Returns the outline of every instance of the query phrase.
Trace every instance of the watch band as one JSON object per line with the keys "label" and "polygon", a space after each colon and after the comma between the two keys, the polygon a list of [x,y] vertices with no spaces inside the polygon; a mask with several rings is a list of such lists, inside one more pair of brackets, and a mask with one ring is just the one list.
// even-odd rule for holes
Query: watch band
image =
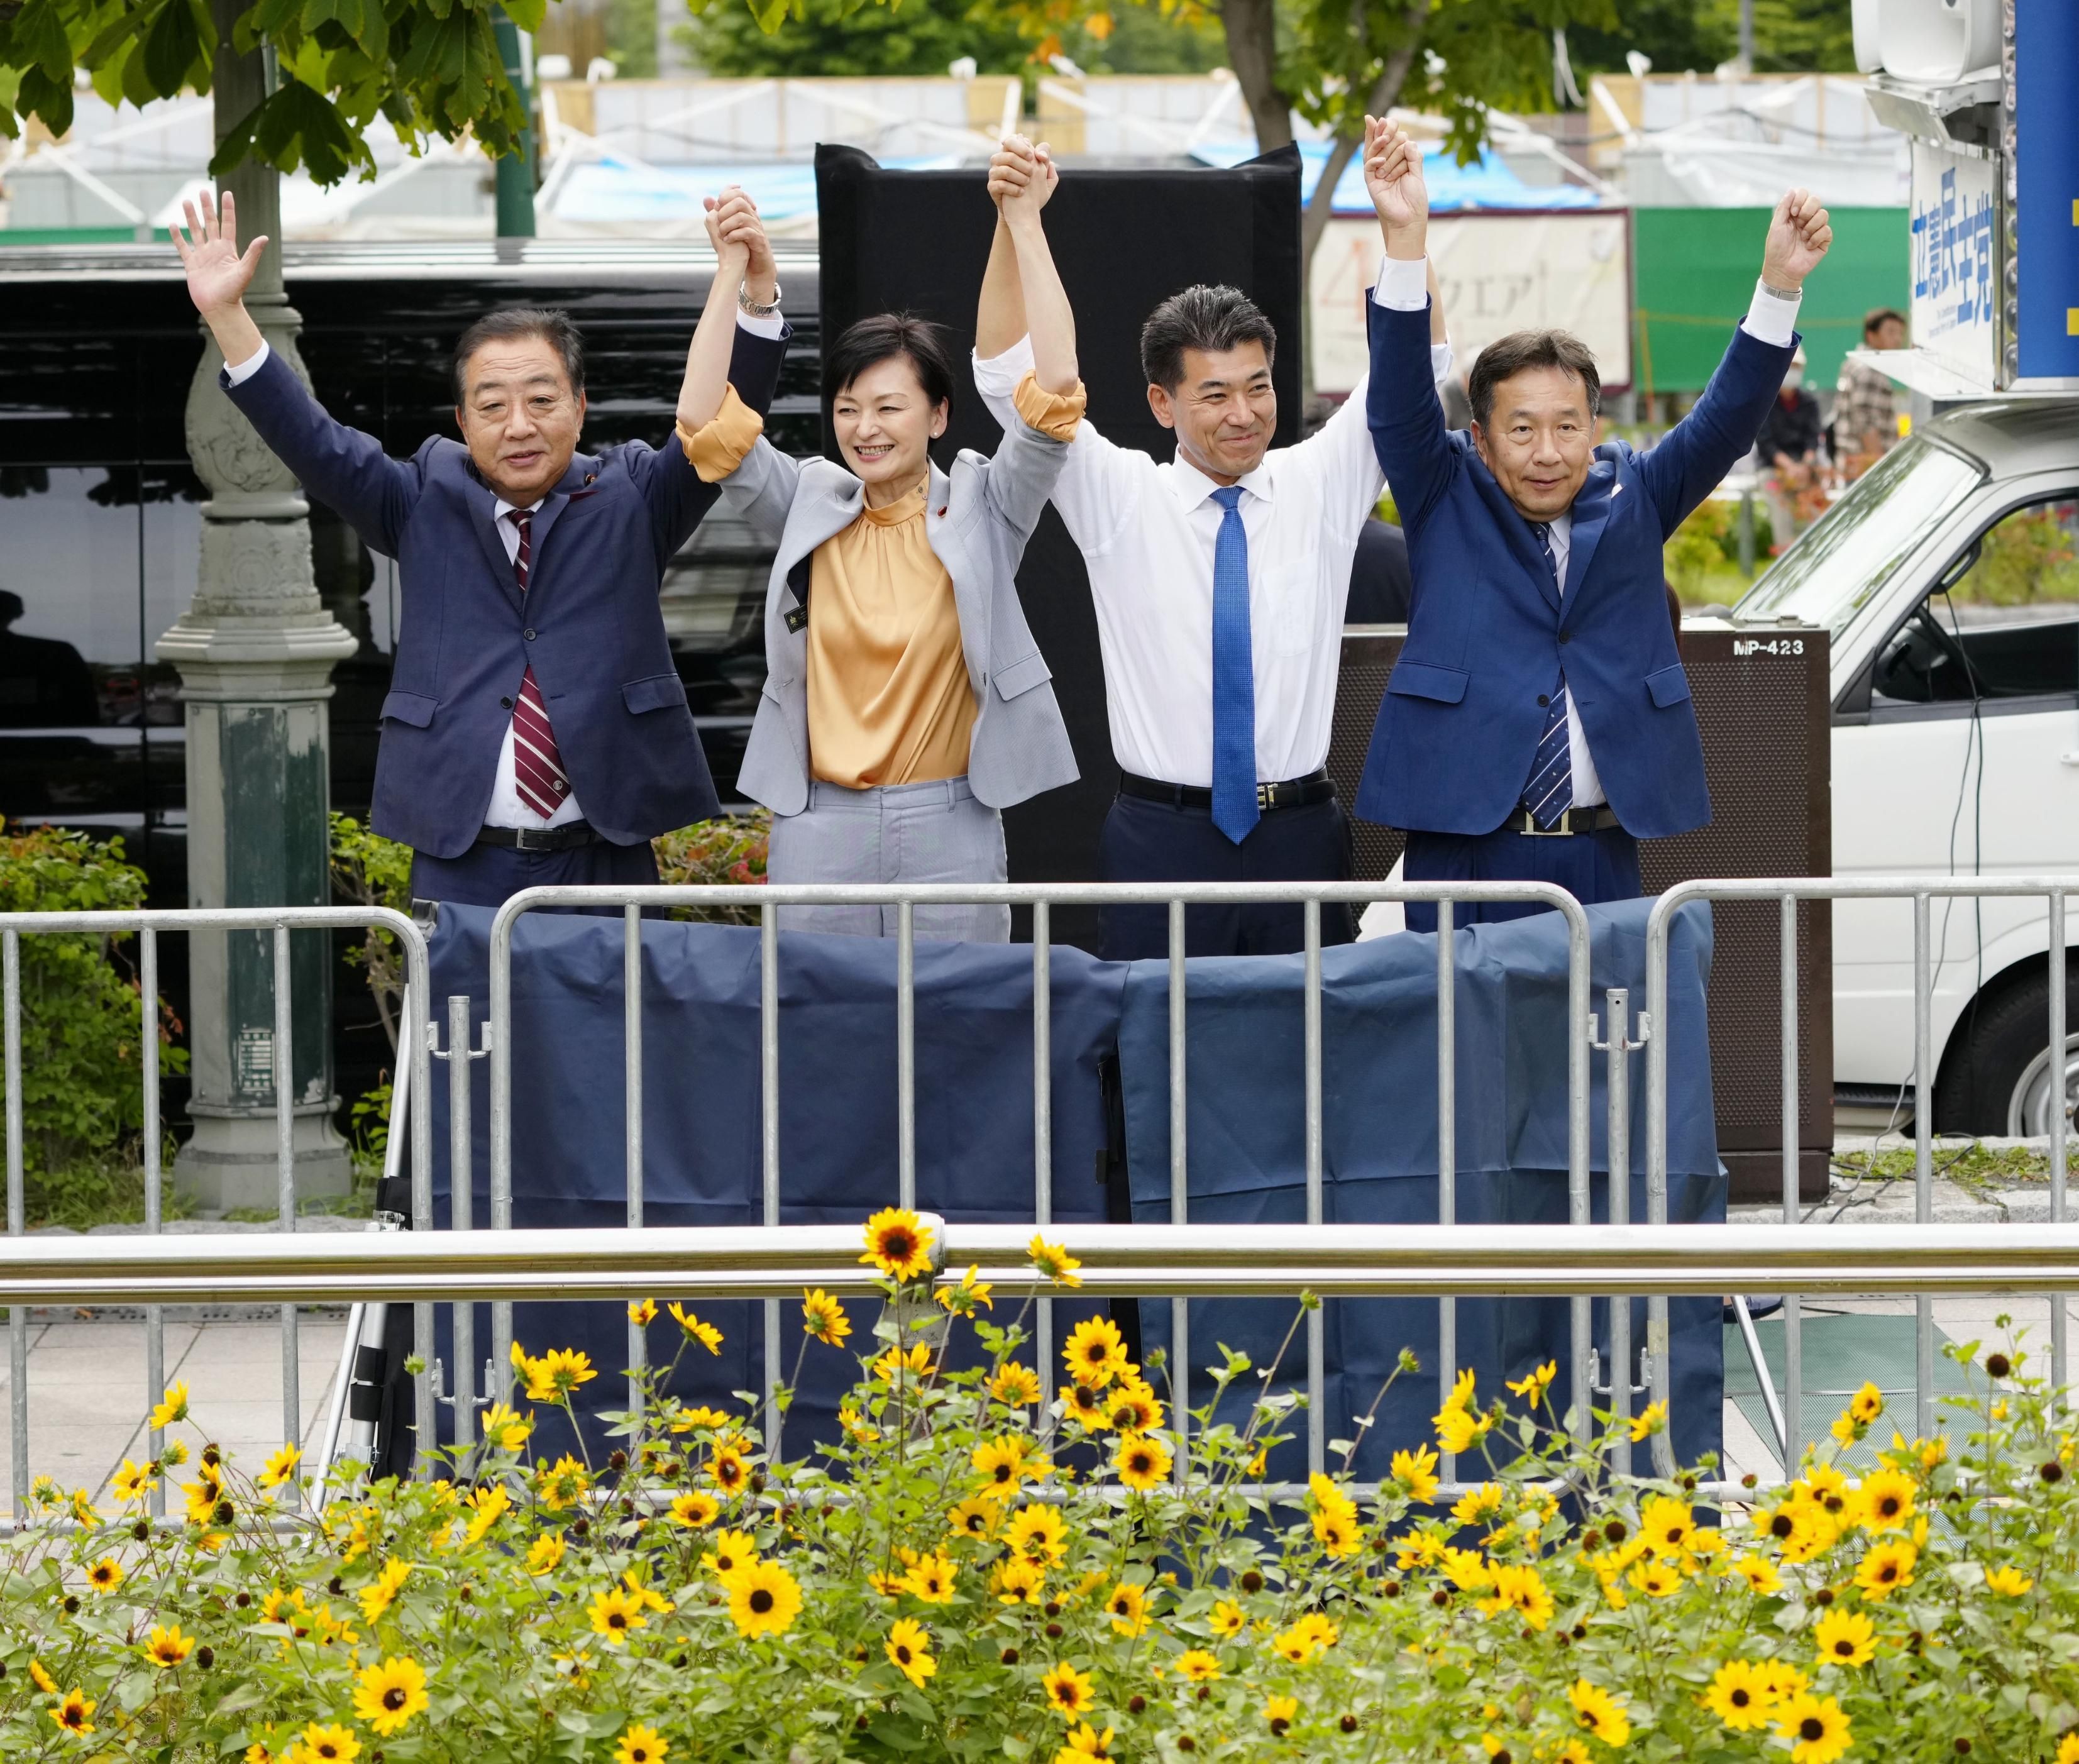
{"label": "watch band", "polygon": [[1785,290],[1768,283],[1765,278],[1759,278],[1757,284],[1763,292],[1776,299],[1788,302],[1801,301],[1801,290]]}
{"label": "watch band", "polygon": [[738,300],[740,310],[747,316],[760,318],[770,317],[779,311],[783,291],[776,278],[772,300],[768,303],[757,303],[750,298],[747,289],[740,284],[738,292]]}

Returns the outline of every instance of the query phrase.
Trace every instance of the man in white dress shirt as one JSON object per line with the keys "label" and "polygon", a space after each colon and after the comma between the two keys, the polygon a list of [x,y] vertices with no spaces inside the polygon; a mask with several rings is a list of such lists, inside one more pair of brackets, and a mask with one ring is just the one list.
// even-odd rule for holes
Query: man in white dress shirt
{"label": "man in white dress shirt", "polygon": [[[1140,349],[1152,414],[1178,437],[1168,463],[1106,440],[1094,412],[1081,424],[1052,500],[1088,567],[1098,627],[1113,750],[1122,777],[1100,841],[1102,877],[1107,881],[1340,880],[1349,874],[1349,827],[1325,771],[1346,600],[1358,537],[1385,487],[1366,427],[1362,384],[1315,436],[1290,448],[1271,448],[1278,412],[1270,374],[1278,338],[1265,316],[1238,290],[1196,286],[1165,299],[1145,321]],[[1000,223],[981,300],[974,373],[979,393],[1006,428],[1015,419],[1010,395],[1031,363],[1013,251]],[[1299,906],[1191,907],[1186,947],[1193,955],[1291,952],[1303,946]],[[1101,952],[1110,959],[1159,956],[1167,950],[1167,910],[1160,905],[1108,909],[1102,916]],[[1053,186],[1056,173],[1044,153],[1006,147],[992,172]],[[1449,374],[1441,302],[1431,322],[1435,378]],[[1323,942],[1346,942],[1353,933],[1346,912],[1322,912]]]}

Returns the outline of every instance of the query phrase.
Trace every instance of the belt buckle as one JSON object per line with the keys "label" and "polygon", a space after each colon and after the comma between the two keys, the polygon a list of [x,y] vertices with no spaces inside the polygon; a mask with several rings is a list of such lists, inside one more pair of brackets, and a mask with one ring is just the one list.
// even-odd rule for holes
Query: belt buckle
{"label": "belt buckle", "polygon": [[1536,825],[1533,813],[1525,807],[1522,811],[1522,825],[1518,830],[1524,835],[1533,837],[1574,837],[1575,830],[1569,823],[1572,809],[1562,811],[1557,824],[1549,828],[1540,828]]}
{"label": "belt buckle", "polygon": [[524,851],[549,851],[555,849],[549,837],[552,830],[520,827],[514,830],[516,836],[516,849]]}
{"label": "belt buckle", "polygon": [[1277,795],[1278,787],[1275,783],[1259,782],[1256,787],[1257,804],[1260,811],[1272,809],[1278,806]]}

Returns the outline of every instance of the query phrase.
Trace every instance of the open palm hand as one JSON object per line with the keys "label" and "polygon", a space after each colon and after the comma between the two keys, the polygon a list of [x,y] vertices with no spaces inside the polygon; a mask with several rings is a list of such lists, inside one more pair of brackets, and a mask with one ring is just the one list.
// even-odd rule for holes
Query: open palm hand
{"label": "open palm hand", "polygon": [[234,199],[228,191],[224,196],[220,215],[211,193],[205,189],[196,203],[182,203],[187,226],[173,228],[170,236],[185,266],[189,291],[198,311],[206,316],[237,307],[250,284],[267,241],[265,235],[254,239],[241,254],[237,244]]}

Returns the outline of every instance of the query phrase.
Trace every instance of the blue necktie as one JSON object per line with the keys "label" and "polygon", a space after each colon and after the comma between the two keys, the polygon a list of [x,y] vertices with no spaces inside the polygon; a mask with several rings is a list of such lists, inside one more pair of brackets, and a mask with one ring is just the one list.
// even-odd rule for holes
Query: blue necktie
{"label": "blue necktie", "polygon": [[1214,562],[1212,625],[1212,737],[1211,821],[1227,838],[1239,845],[1257,826],[1261,813],[1257,798],[1247,540],[1238,506],[1243,491],[1238,485],[1215,489],[1211,497],[1223,509]]}
{"label": "blue necktie", "polygon": [[[1568,695],[1563,670],[1550,700],[1547,719],[1541,735],[1523,800],[1539,827],[1548,827],[1573,805],[1573,791],[1568,722]],[[1556,584],[1558,580],[1557,562],[1547,523],[1529,523]]]}

